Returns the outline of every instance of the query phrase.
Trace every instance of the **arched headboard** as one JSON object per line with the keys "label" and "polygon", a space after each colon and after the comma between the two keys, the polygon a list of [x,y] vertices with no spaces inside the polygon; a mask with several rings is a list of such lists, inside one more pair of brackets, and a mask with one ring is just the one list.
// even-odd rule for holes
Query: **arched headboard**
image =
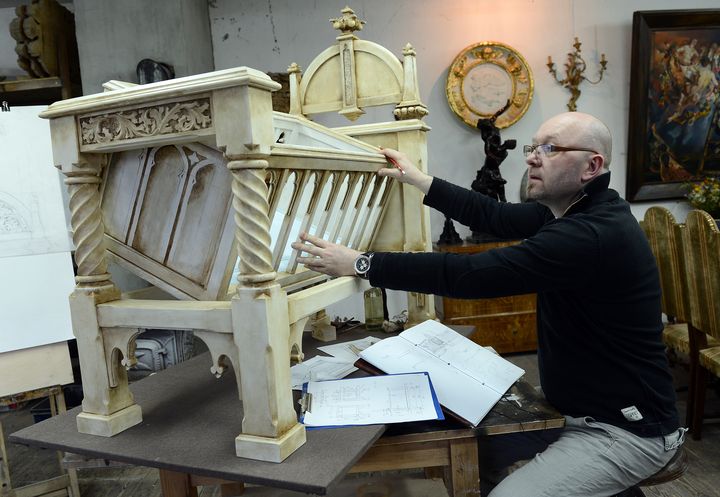
{"label": "arched headboard", "polygon": [[340,18],[331,19],[334,28],[342,31],[335,44],[322,52],[311,62],[305,74],[301,76],[300,67],[294,62],[288,69],[290,76],[290,113],[304,116],[335,111],[353,121],[364,113],[363,108],[395,103],[394,115],[397,120],[420,119],[429,113],[419,96],[415,51],[409,43],[403,48],[403,63],[387,49],[373,42],[358,39],[354,32],[362,29],[364,21],[359,20],[352,9],[345,7]]}

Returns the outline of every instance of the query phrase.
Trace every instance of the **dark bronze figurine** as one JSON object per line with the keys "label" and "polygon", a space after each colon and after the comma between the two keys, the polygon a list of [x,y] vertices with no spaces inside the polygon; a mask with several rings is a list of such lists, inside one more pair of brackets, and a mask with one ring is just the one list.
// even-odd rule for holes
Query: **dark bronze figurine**
{"label": "dark bronze figurine", "polygon": [[495,125],[495,121],[502,113],[506,111],[510,104],[510,100],[508,100],[505,106],[498,111],[490,119],[479,119],[477,125],[484,143],[485,159],[484,165],[478,172],[476,178],[470,186],[473,190],[497,199],[499,201],[506,202],[504,186],[507,181],[502,178],[499,167],[508,154],[508,150],[513,150],[516,146],[516,140],[508,140],[502,141],[499,130]]}
{"label": "dark bronze figurine", "polygon": [[[504,186],[507,182],[501,175],[499,167],[508,155],[508,151],[517,147],[514,139],[502,141],[500,132],[495,123],[496,119],[507,110],[511,103],[509,99],[506,104],[489,119],[479,119],[477,125],[484,143],[485,161],[471,185],[472,190],[496,199],[501,202],[506,202],[505,190]],[[487,235],[473,231],[468,240],[474,243],[480,243],[489,239]]]}
{"label": "dark bronze figurine", "polygon": [[[506,201],[504,185],[508,182],[502,178],[499,167],[508,155],[508,151],[517,147],[514,139],[502,141],[499,130],[495,124],[497,118],[509,108],[511,103],[509,99],[504,106],[488,119],[479,119],[477,125],[484,143],[485,161],[471,185],[472,190],[494,198],[502,202]],[[442,244],[458,244],[462,242],[454,227],[451,219],[446,217],[443,231],[437,243]],[[489,240],[487,235],[473,231],[468,241],[478,243]]]}

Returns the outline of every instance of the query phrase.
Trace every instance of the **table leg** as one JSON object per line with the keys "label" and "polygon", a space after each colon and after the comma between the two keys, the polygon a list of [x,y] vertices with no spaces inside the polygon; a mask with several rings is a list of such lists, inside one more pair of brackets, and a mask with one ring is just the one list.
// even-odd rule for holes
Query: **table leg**
{"label": "table leg", "polygon": [[161,488],[163,497],[198,497],[197,492],[197,488],[190,483],[190,474],[161,469],[159,471]]}
{"label": "table leg", "polygon": [[[62,472],[68,474],[70,486],[69,491],[70,497],[81,497],[77,472],[76,468],[65,468],[63,464],[64,456],[65,452],[57,451],[60,467]],[[63,391],[61,387],[59,387],[48,396],[52,416],[64,413],[67,411],[65,399]]]}
{"label": "table leg", "polygon": [[9,470],[9,465],[5,443],[4,431],[0,420],[0,495],[10,494],[12,487]]}
{"label": "table leg", "polygon": [[479,472],[479,459],[478,454],[477,439],[473,438],[462,438],[450,441],[450,473],[452,484],[452,493],[453,497],[480,497]]}

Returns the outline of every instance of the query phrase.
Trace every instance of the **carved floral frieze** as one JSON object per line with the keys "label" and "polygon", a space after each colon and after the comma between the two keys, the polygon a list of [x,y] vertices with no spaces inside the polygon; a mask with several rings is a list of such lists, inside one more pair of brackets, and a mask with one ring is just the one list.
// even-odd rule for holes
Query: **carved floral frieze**
{"label": "carved floral frieze", "polygon": [[210,99],[201,99],[153,106],[107,114],[79,117],[82,145],[105,144],[110,142],[206,129],[212,125],[212,118],[210,108]]}

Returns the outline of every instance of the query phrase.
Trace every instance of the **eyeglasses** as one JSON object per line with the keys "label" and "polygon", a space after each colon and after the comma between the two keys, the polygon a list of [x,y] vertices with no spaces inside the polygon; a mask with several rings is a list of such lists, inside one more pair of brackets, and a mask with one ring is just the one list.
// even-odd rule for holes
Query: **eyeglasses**
{"label": "eyeglasses", "polygon": [[592,149],[577,147],[564,147],[551,144],[540,144],[536,145],[524,145],[523,150],[524,156],[527,157],[534,153],[535,153],[540,157],[546,157],[556,152],[577,151],[585,151],[597,154],[599,153]]}

